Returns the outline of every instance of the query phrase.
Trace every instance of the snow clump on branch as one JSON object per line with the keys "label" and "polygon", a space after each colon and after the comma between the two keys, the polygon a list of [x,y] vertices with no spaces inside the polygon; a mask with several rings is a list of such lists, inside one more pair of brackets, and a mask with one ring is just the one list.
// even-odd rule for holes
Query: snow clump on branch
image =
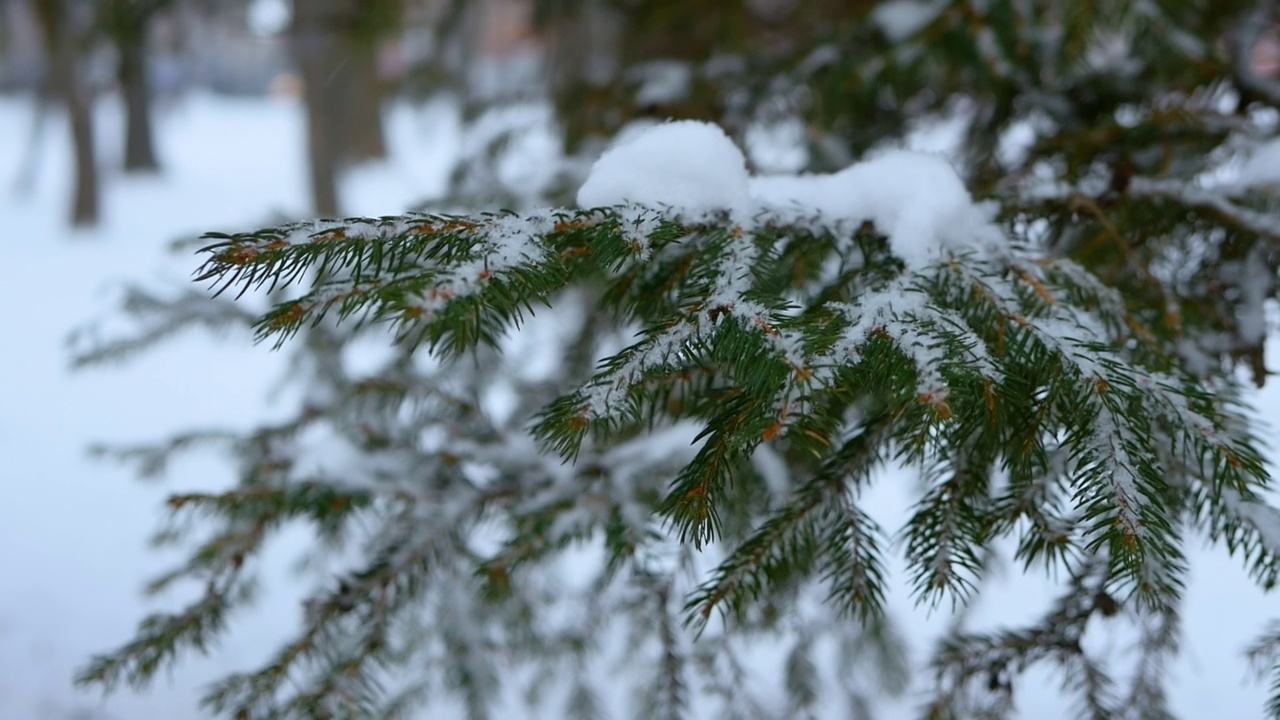
{"label": "snow clump on branch", "polygon": [[719,127],[713,124],[694,121],[676,121],[653,126],[609,149],[596,161],[577,196],[579,207],[588,208],[627,204],[664,207],[693,214],[719,210],[746,211],[749,178],[744,154]]}
{"label": "snow clump on branch", "polygon": [[711,213],[728,211],[733,221],[745,225],[771,219],[792,222],[818,221],[834,225],[870,222],[889,239],[891,251],[912,271],[925,267],[948,249],[972,249],[992,256],[1008,249],[1004,234],[994,223],[994,204],[976,203],[949,162],[939,155],[902,150],[884,151],[834,174],[749,176],[743,154],[718,125],[694,121],[677,121],[654,126],[606,151],[592,168],[577,197],[579,206],[589,208],[630,204],[668,208],[684,219],[701,220]]}

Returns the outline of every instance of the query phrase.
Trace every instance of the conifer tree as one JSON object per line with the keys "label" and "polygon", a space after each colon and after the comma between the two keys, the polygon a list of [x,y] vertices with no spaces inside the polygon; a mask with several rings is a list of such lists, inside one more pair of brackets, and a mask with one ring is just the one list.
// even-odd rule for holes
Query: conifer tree
{"label": "conifer tree", "polygon": [[[1266,304],[1276,295],[1280,82],[1259,72],[1256,57],[1275,3],[1197,0],[1077,3],[960,0],[868,2],[550,2],[538,3],[552,46],[553,91],[570,149],[593,153],[593,142],[647,113],[714,120],[744,145],[769,128],[799,127],[809,169],[841,172],[803,177],[750,177],[734,142],[707,125],[663,124],[614,147],[593,166],[572,207],[293,222],[254,232],[210,233],[202,250],[201,289],[172,300],[135,292],[128,306],[137,332],[80,349],[85,364],[131,354],[188,325],[240,326],[295,358],[294,377],[309,390],[293,416],[246,433],[198,432],[115,452],[151,475],[195,443],[220,443],[240,464],[239,484],[227,492],[174,494],[165,538],[193,544],[188,561],[153,587],[196,577],[206,590],[189,608],[148,618],[129,643],[86,666],[83,682],[143,684],[188,651],[209,648],[250,594],[256,557],[281,527],[300,522],[356,558],[308,596],[299,633],[264,665],[224,679],[205,698],[213,713],[233,718],[402,717],[446,687],[484,718],[495,690],[516,678],[552,678],[570,717],[604,717],[595,668],[625,638],[638,672],[636,712],[641,717],[798,717],[831,705],[816,665],[832,651],[853,705],[904,685],[905,654],[886,616],[886,562],[898,534],[917,601],[961,607],[981,594],[994,547],[1011,542],[1026,573],[1067,578],[1040,622],[981,634],[958,625],[929,657],[936,689],[923,718],[1011,717],[1021,673],[1035,665],[1056,671],[1084,717],[1169,717],[1162,669],[1176,650],[1188,543],[1208,536],[1270,591],[1280,567],[1280,523],[1238,370],[1265,382]],[[923,481],[906,527],[885,527],[861,499],[889,463],[918,468]],[[1130,623],[1140,631],[1136,672],[1118,675],[1081,644],[1095,617]],[[920,122],[950,115],[966,128],[952,167],[934,157],[883,150]],[[785,653],[786,708],[775,707],[754,687],[748,654]],[[1280,718],[1280,640],[1270,628],[1249,653],[1274,678],[1269,716]],[[354,373],[346,350],[371,339],[390,349],[380,368]],[[565,558],[594,570],[583,583],[563,580]]]}

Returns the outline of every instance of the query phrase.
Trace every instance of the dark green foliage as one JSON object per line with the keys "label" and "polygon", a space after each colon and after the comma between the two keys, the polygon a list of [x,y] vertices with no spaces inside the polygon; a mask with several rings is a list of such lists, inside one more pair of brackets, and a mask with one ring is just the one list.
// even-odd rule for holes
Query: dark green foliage
{"label": "dark green foliage", "polygon": [[[1219,519],[1204,526],[1255,554],[1254,568],[1265,583],[1276,560],[1240,503],[1254,503],[1269,481],[1237,407],[1134,339],[1147,334],[1119,297],[1070,261],[1017,252],[998,259],[963,253],[918,272],[898,271],[886,245],[865,230],[797,230],[770,220],[749,228],[716,223],[686,224],[656,209],[457,217],[428,215],[290,225],[255,233],[218,237],[198,278],[238,295],[306,276],[319,278],[300,296],[280,301],[252,325],[258,339],[280,344],[304,328],[323,329],[332,321],[390,327],[399,358],[427,354],[453,373],[500,347],[503,333],[540,312],[572,312],[570,289],[600,297],[595,326],[641,328],[635,340],[583,375],[567,376],[520,416],[534,421],[527,437],[520,420],[485,428],[487,412],[428,373],[421,387],[407,386],[399,360],[383,376],[347,383],[348,400],[260,434],[238,452],[253,460],[243,489],[219,496],[176,496],[171,505],[219,517],[228,529],[201,547],[173,577],[210,577],[210,601],[235,594],[241,567],[271,531],[292,518],[310,521],[323,537],[343,536],[358,517],[380,529],[365,540],[363,563],[308,600],[306,630],[268,666],[220,685],[208,699],[214,710],[253,717],[367,716],[381,695],[401,625],[454,579],[499,619],[521,606],[537,615],[524,583],[566,548],[603,539],[608,562],[596,590],[652,586],[660,667],[649,697],[658,716],[679,716],[687,707],[686,652],[671,592],[687,592],[684,622],[701,631],[719,610],[728,631],[787,609],[808,586],[820,587],[833,611],[860,624],[877,623],[884,610],[883,531],[857,500],[876,469],[894,457],[926,469],[927,487],[903,533],[917,600],[964,602],[977,590],[988,544],[1013,535],[1026,567],[1088,564],[1096,588],[1140,613],[1171,613],[1181,590],[1183,525],[1189,513]],[[311,423],[342,424],[365,416],[357,433],[366,477],[296,475],[297,437]],[[155,669],[154,644],[206,643],[193,611],[147,631],[155,634],[90,668],[84,679],[143,679]],[[734,487],[750,480],[749,459],[764,445],[780,455],[795,481],[787,497],[739,504]],[[696,589],[683,587],[645,555],[715,547],[728,553]],[[687,454],[639,459],[644,475],[609,458],[684,426]],[[795,271],[795,244],[812,263],[860,245],[866,260],[820,282]],[[356,397],[370,394],[390,408],[418,405],[419,421],[376,429]],[[456,686],[482,699],[495,671],[487,662],[451,669]],[[530,626],[498,643],[540,654],[559,642]],[[427,450],[411,429],[443,422],[452,441]],[[314,678],[294,695],[280,696],[295,671]],[[1033,653],[1055,652],[1036,637],[1008,641]],[[447,627],[440,641],[480,653],[474,637],[450,639]],[[1091,681],[1092,666],[1067,664],[1063,670]],[[1061,632],[1070,618],[1053,616],[1044,632]],[[496,533],[496,551],[471,549]],[[803,700],[799,655],[791,676]],[[1003,491],[991,485],[995,472],[1009,477]],[[654,264],[667,282],[651,285]]]}

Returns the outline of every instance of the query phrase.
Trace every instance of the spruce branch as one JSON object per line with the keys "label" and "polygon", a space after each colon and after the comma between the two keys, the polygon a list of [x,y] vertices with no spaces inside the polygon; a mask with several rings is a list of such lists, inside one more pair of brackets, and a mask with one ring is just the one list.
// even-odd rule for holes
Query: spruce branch
{"label": "spruce branch", "polygon": [[1246,655],[1258,674],[1269,679],[1269,693],[1266,708],[1269,718],[1280,718],[1280,622],[1273,622],[1259,638],[1247,648]]}
{"label": "spruce branch", "polygon": [[[916,370],[915,391],[903,393],[908,377],[869,376],[867,384],[922,399],[934,418],[898,401],[900,428],[915,430],[906,446],[918,460],[945,447],[928,427],[953,428],[954,389],[984,386],[990,411],[990,386],[1002,373],[991,360],[989,326],[974,321],[996,319],[1001,328],[994,349],[1006,364],[1020,353],[1070,369],[1055,380],[1066,383],[1052,396],[1059,405],[1048,425],[1064,423],[1073,441],[1077,494],[1092,547],[1107,541],[1112,559],[1137,591],[1157,602],[1176,590],[1179,558],[1165,513],[1147,408],[1160,408],[1159,418],[1212,436],[1215,423],[1188,409],[1205,403],[1156,376],[1132,369],[1111,349],[1123,309],[1095,283],[1069,285],[1085,275],[1068,267],[1056,277],[1026,264],[1011,266],[1010,282],[954,262],[936,286],[923,279],[898,279],[852,303],[826,303],[836,314],[781,315],[786,303],[761,304],[752,285],[781,254],[760,252],[768,237],[739,228],[696,227],[677,242],[668,223],[658,241],[628,239],[623,217],[598,212],[522,218],[502,215],[479,222],[441,217],[375,223],[385,239],[335,226],[312,232],[301,244],[281,239],[287,231],[242,237],[205,249],[213,255],[202,279],[253,287],[307,263],[345,268],[357,282],[366,265],[405,281],[361,290],[359,299],[311,296],[279,307],[267,322],[286,335],[340,303],[339,316],[365,310],[374,317],[395,315],[404,332],[421,332],[435,343],[448,334],[456,339],[455,352],[493,338],[502,324],[517,321],[520,302],[563,286],[574,272],[561,259],[590,257],[598,246],[632,249],[684,244],[700,249],[704,262],[692,265],[686,257],[672,297],[683,298],[675,313],[643,331],[641,340],[605,363],[586,391],[552,404],[537,427],[538,436],[573,458],[591,426],[604,434],[640,417],[645,383],[702,366],[718,366],[737,386],[722,396],[717,413],[707,418],[703,448],[676,478],[661,508],[683,539],[701,545],[718,537],[720,495],[743,454],[800,422],[808,413],[806,398],[830,389],[837,367],[861,367],[878,374],[891,365],[883,353],[904,354]],[[1230,450],[1186,434],[1187,444],[1205,458],[1225,455],[1232,469],[1239,461]],[[525,294],[471,287],[498,274],[510,278]],[[953,556],[946,550],[933,567],[973,567],[977,553]],[[408,318],[404,298],[426,294],[432,307]],[[919,528],[949,528],[951,513],[919,516]],[[1104,321],[1067,302],[1071,293],[1086,297]],[[528,248],[513,251],[511,236],[528,233]],[[1103,424],[1086,428],[1080,407]],[[912,547],[951,548],[935,539]],[[1222,474],[1239,484],[1243,475],[1229,470]],[[493,311],[488,330],[479,319]],[[973,290],[987,307],[971,302]]]}
{"label": "spruce branch", "polygon": [[212,648],[215,637],[225,629],[232,603],[229,595],[235,590],[235,577],[207,586],[204,596],[179,613],[150,615],[140,623],[134,639],[113,653],[95,656],[76,675],[76,684],[99,684],[109,691],[123,681],[135,688],[146,687],[155,674],[174,665],[183,651],[194,650],[203,654]]}
{"label": "spruce branch", "polygon": [[1071,690],[1080,704],[1078,716],[1101,720],[1118,716],[1118,701],[1108,673],[1099,660],[1090,657],[1080,645],[1088,621],[1103,608],[1099,605],[1105,574],[1105,563],[1087,563],[1073,572],[1068,591],[1061,595],[1040,623],[1026,629],[971,635],[958,631],[943,639],[932,663],[939,689],[926,707],[924,717],[937,718],[968,714],[980,717],[1009,718],[1014,709],[1015,677],[1031,666],[1043,663],[1053,665],[1062,675],[1065,689]]}
{"label": "spruce branch", "polygon": [[[882,445],[890,427],[887,413],[870,419],[832,455],[794,495],[726,558],[686,604],[687,622],[702,631],[714,610],[727,608],[729,616],[740,619],[749,604],[771,586],[792,584],[812,566],[821,562],[839,608],[866,619],[879,615],[885,589],[879,581],[883,576],[875,543],[859,515],[857,523],[847,524],[841,520],[858,510],[849,504],[850,485],[866,480],[873,467],[881,461]],[[829,536],[823,541],[815,515],[831,512],[824,525]],[[834,501],[838,510],[828,511]],[[848,547],[855,541],[857,550]]]}
{"label": "spruce branch", "polygon": [[[309,595],[303,631],[264,666],[220,683],[206,700],[213,711],[248,717],[368,716],[427,689],[412,683],[398,695],[396,669],[433,644],[446,652],[445,679],[477,718],[500,679],[493,651],[582,658],[585,635],[498,631],[532,621],[534,571],[581,544],[599,544],[606,553],[593,604],[630,582],[645,584],[663,608],[650,629],[662,650],[659,698],[672,716],[688,712],[690,658],[668,605],[683,600],[684,620],[702,643],[717,611],[727,630],[765,631],[810,588],[819,588],[832,618],[854,618],[863,630],[883,624],[886,592],[882,529],[858,501],[875,470],[891,459],[925,470],[928,483],[903,534],[916,599],[968,601],[995,539],[1016,535],[1024,564],[1073,567],[1081,577],[1041,627],[998,636],[958,637],[938,654],[949,706],[981,676],[996,678],[986,708],[996,714],[1010,707],[1012,676],[1032,664],[1051,660],[1097,717],[1117,705],[1104,667],[1077,649],[1085,621],[1099,609],[1078,596],[1106,597],[1154,617],[1169,617],[1181,593],[1185,515],[1247,559],[1264,584],[1275,579],[1271,519],[1259,500],[1269,481],[1240,407],[1170,360],[1161,340],[1120,295],[1074,262],[1016,250],[1000,257],[956,250],[923,267],[905,267],[874,228],[763,216],[744,224],[722,215],[691,220],[657,208],[463,216],[425,215],[301,224],[214,238],[198,278],[218,292],[275,291],[273,308],[253,321],[259,338],[280,344],[300,332],[314,358],[307,369],[324,388],[294,418],[232,441],[243,477],[231,492],[177,494],[170,504],[222,527],[156,587],[186,577],[221,579],[235,574],[285,523],[306,523],[327,538],[361,537],[359,563]],[[577,298],[601,299],[573,340],[583,372],[535,382],[495,375],[507,331]],[[93,666],[85,681],[146,677],[184,645],[207,646],[237,598],[199,609],[203,630],[179,632],[173,622]],[[349,377],[337,353],[364,323],[389,325],[398,344],[386,367],[366,378]],[[695,550],[724,555],[689,591],[669,567],[644,558],[675,547],[684,573]],[[157,472],[171,455],[214,433],[123,453]],[[509,382],[519,404],[499,419],[474,387]],[[307,444],[318,438],[344,458],[328,468],[306,463]],[[765,451],[786,468],[786,485],[763,480],[754,459]],[[793,668],[796,708],[806,707],[805,648],[796,647]],[[425,607],[449,619],[438,627],[414,626],[414,613]],[[1134,687],[1132,698],[1159,699],[1157,686]],[[574,706],[589,716],[593,705],[585,688]],[[1151,648],[1170,646],[1167,632],[1152,634]],[[431,371],[413,367],[429,355]]]}
{"label": "spruce branch", "polygon": [[125,360],[158,344],[184,330],[193,327],[219,331],[234,327],[250,328],[260,315],[253,309],[227,301],[209,297],[207,293],[190,289],[172,298],[165,298],[137,287],[127,287],[119,304],[120,310],[132,317],[135,325],[126,333],[116,337],[102,337],[96,325],[86,325],[73,331],[67,339],[72,355],[73,366],[77,368]]}

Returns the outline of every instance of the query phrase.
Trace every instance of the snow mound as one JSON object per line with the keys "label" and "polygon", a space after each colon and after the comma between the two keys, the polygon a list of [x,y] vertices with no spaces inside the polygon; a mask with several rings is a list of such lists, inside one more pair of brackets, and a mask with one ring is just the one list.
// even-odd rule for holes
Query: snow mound
{"label": "snow mound", "polygon": [[997,242],[998,230],[992,224],[989,210],[975,203],[951,164],[941,156],[905,150],[890,150],[830,175],[773,176],[752,178],[750,188],[756,202],[776,215],[791,216],[798,220],[815,214],[828,221],[869,222],[889,238],[892,251],[911,268],[922,267],[935,258],[942,249],[969,247]]}
{"label": "snow mound", "polygon": [[939,257],[943,250],[969,248],[995,253],[1006,247],[1005,235],[993,224],[993,208],[975,202],[951,164],[940,155],[903,150],[888,150],[833,174],[748,176],[742,152],[720,128],[707,122],[683,121],[651,126],[618,143],[598,160],[578,194],[578,204],[585,208],[627,204],[668,206],[684,214],[729,209],[735,221],[748,226],[757,220],[774,219],[797,223],[816,221],[833,225],[871,223],[889,239],[892,252],[911,269],[920,269]]}
{"label": "snow mound", "polygon": [[605,152],[593,166],[577,197],[578,206],[585,208],[607,207],[629,203],[651,206],[668,206],[678,211],[701,213],[719,210],[741,210],[748,196],[748,176],[745,157],[733,141],[717,125],[694,121],[676,121],[653,126],[622,142]]}
{"label": "snow mound", "polygon": [[1262,185],[1280,185],[1280,139],[1274,139],[1256,148],[1249,158],[1245,162],[1240,173],[1240,184],[1247,187]]}

